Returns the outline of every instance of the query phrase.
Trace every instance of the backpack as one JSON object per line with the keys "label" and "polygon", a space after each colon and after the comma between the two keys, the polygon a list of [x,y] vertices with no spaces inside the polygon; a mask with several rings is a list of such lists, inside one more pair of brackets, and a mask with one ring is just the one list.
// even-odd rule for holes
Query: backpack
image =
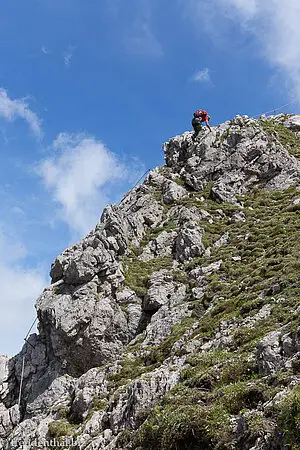
{"label": "backpack", "polygon": [[208,115],[208,112],[205,110],[197,110],[196,113],[198,115],[204,116]]}

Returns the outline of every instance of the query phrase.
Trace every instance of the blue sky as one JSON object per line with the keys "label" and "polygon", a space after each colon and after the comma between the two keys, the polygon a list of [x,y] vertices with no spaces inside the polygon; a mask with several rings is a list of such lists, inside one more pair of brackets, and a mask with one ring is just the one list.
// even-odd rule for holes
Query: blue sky
{"label": "blue sky", "polygon": [[0,41],[1,62],[0,71],[0,299],[2,312],[0,320],[0,353],[14,354],[20,350],[26,333],[35,317],[34,301],[49,280],[48,275],[52,259],[69,245],[84,236],[96,223],[105,205],[119,200],[147,168],[163,164],[161,144],[171,137],[190,129],[191,116],[195,109],[204,108],[210,112],[212,125],[228,120],[237,114],[257,115],[294,100],[283,112],[299,112],[300,88],[300,0],[270,0],[266,2],[255,0],[212,0],[206,3],[200,0],[31,0],[24,1],[1,2]]}

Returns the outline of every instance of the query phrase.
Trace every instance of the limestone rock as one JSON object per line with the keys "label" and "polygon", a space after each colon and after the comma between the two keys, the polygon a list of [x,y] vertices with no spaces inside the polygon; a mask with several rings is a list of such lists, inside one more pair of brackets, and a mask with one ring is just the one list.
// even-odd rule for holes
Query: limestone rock
{"label": "limestone rock", "polygon": [[285,121],[284,119],[284,124],[285,126],[293,131],[300,131],[300,115],[290,115]]}
{"label": "limestone rock", "polygon": [[7,438],[17,424],[19,423],[20,419],[20,414],[18,406],[19,405],[15,405],[8,409],[3,406],[5,405],[0,405],[0,438]]}
{"label": "limestone rock", "polygon": [[88,368],[113,360],[120,352],[124,343],[129,342],[132,337],[129,331],[126,316],[111,297],[107,297],[97,293],[97,286],[96,282],[91,282],[80,288],[70,289],[67,285],[62,288],[61,293],[54,294],[52,286],[44,292],[37,302],[37,308],[43,324],[42,329],[52,353],[67,365],[70,374],[81,374]]}
{"label": "limestone rock", "polygon": [[264,375],[272,374],[279,368],[282,366],[282,362],[280,342],[280,332],[276,331],[269,333],[266,337],[262,339],[258,345],[257,352],[257,360],[259,371]]}
{"label": "limestone rock", "polygon": [[186,287],[182,284],[178,283],[174,283],[172,276],[170,276],[166,270],[164,270],[157,272],[153,273],[149,281],[149,287],[143,301],[143,309],[146,311],[156,311],[165,304],[170,304],[170,306],[174,306],[179,303],[183,301],[186,295]]}
{"label": "limestone rock", "polygon": [[105,371],[100,370],[97,368],[93,368],[80,377],[75,384],[71,409],[70,413],[73,419],[77,423],[84,420],[91,409],[98,404],[97,402],[106,400],[108,393],[108,383]]}
{"label": "limestone rock", "polygon": [[143,341],[142,347],[157,345],[163,342],[170,334],[172,330],[173,325],[179,323],[186,317],[190,316],[191,312],[188,308],[188,304],[184,304],[182,305],[174,307],[170,310],[166,305],[161,307],[151,318],[151,322],[147,327],[145,331],[145,337]]}
{"label": "limestone rock", "polygon": [[194,206],[188,208],[184,206],[175,206],[171,208],[170,208],[168,212],[168,216],[169,216],[171,220],[174,220],[180,224],[178,225],[182,225],[186,222],[195,222],[203,220],[207,220],[211,218],[211,216],[208,212],[203,209],[200,209]]}
{"label": "limestone rock", "polygon": [[12,362],[10,358],[8,356],[4,355],[0,355],[0,398],[3,403],[9,394],[9,379],[12,374]]}
{"label": "limestone rock", "polygon": [[127,389],[120,393],[118,402],[109,418],[110,428],[114,433],[126,428],[134,428],[142,422],[143,418],[143,414],[156,403],[161,396],[175,386],[179,378],[179,373],[176,371],[171,371],[167,368],[161,368],[151,373],[151,376],[144,376],[131,382],[127,388]]}
{"label": "limestone rock", "polygon": [[[298,217],[300,162],[292,153],[297,155],[300,132],[300,115],[280,115],[256,119],[240,115],[207,131],[203,130],[194,141],[191,131],[175,137],[164,144],[166,166],[152,169],[143,183],[130,190],[118,204],[106,207],[94,229],[78,243],[67,249],[55,259],[51,268],[52,284],[44,289],[37,301],[38,332],[29,336],[19,354],[13,357],[0,356],[0,448],[6,450],[28,450],[50,446],[45,442],[53,435],[64,440],[77,438],[68,444],[76,450],[129,450],[154,446],[166,447],[163,440],[172,438],[171,448],[191,447],[266,450],[285,449],[298,444],[293,402],[298,394],[300,359],[300,332],[295,323],[300,311],[297,282],[297,249],[293,248],[297,226]],[[278,418],[282,410],[285,417]]]}
{"label": "limestone rock", "polygon": [[163,230],[158,236],[158,237],[151,241],[149,243],[144,249],[142,253],[139,257],[140,260],[145,262],[151,260],[156,257],[164,257],[172,255],[174,243],[177,236],[177,231],[172,231],[168,232]]}
{"label": "limestone rock", "polygon": [[205,252],[205,248],[203,242],[202,243],[203,232],[202,228],[195,223],[189,222],[182,228],[177,237],[175,242],[176,248],[176,255],[177,259],[181,262],[198,256],[202,256]]}
{"label": "limestone rock", "polygon": [[[213,196],[218,200],[236,203],[236,194],[242,194],[253,185],[262,183],[269,189],[284,189],[297,181],[300,171],[300,163],[292,156],[288,152],[278,140],[272,140],[265,131],[257,127],[256,121],[242,116],[236,116],[229,125],[224,124],[214,127],[212,133],[204,134],[197,144],[191,144],[186,135],[177,136],[164,145],[165,158],[168,166],[174,168],[185,180],[186,184],[197,190],[201,190],[209,181],[214,180],[212,191]],[[298,116],[289,118],[291,124],[297,127]],[[221,136],[222,145],[217,149],[218,136]]]}
{"label": "limestone rock", "polygon": [[170,181],[164,185],[163,194],[163,199],[166,204],[169,204],[177,200],[180,200],[185,198],[188,197],[188,192],[183,187],[179,185],[175,182]]}

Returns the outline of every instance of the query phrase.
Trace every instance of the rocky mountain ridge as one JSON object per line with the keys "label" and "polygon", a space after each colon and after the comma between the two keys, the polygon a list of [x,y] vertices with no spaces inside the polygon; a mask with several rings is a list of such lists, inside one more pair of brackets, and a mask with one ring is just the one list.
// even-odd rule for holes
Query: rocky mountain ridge
{"label": "rocky mountain ridge", "polygon": [[[300,402],[299,371],[300,367],[299,296],[300,161],[300,115],[280,115],[256,120],[241,115],[212,129],[212,133],[203,131],[195,142],[189,132],[171,139],[164,146],[166,165],[151,171],[143,184],[128,192],[119,204],[106,207],[99,223],[87,237],[58,256],[51,267],[52,284],[43,291],[36,304],[40,334],[32,334],[20,353],[12,358],[0,357],[0,447],[5,450],[32,449],[52,440],[52,448],[67,443],[70,449],[202,449],[275,450],[300,448]],[[20,409],[18,399],[24,356],[25,366]]]}

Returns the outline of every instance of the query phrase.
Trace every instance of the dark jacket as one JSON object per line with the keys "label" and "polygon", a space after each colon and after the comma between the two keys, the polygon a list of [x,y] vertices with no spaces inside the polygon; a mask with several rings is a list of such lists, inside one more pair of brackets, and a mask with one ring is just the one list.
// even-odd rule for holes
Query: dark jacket
{"label": "dark jacket", "polygon": [[202,129],[202,121],[200,117],[196,117],[195,119],[195,116],[192,120],[192,125],[195,131],[198,131]]}

